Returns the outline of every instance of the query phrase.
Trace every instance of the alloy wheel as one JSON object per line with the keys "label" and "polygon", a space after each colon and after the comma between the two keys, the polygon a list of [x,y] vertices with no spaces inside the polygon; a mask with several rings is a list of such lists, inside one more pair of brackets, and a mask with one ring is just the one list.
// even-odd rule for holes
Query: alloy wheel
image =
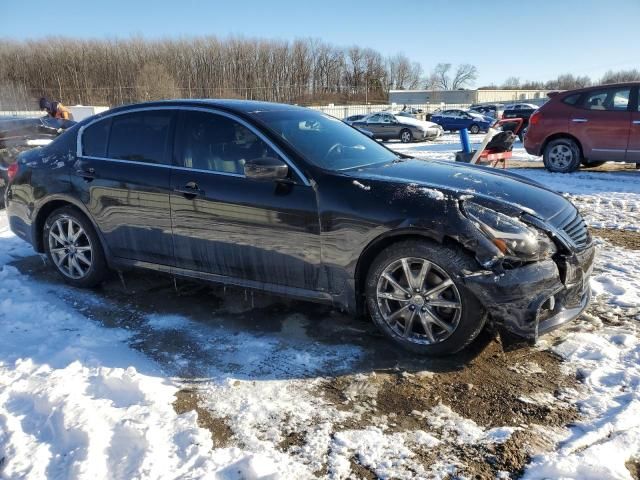
{"label": "alloy wheel", "polygon": [[406,130],[402,132],[401,136],[401,140],[403,143],[407,143],[411,142],[412,137],[411,133],[407,130]]}
{"label": "alloy wheel", "polygon": [[574,152],[568,146],[563,144],[559,144],[554,146],[550,151],[548,157],[551,165],[560,170],[566,169],[572,164]]}
{"label": "alloy wheel", "polygon": [[89,272],[93,263],[92,247],[91,242],[87,234],[79,223],[72,218],[67,217],[57,219],[49,229],[48,240],[51,257],[59,271],[64,275],[72,279],[76,280],[84,278]]}
{"label": "alloy wheel", "polygon": [[384,270],[377,281],[377,304],[385,322],[394,333],[415,344],[435,344],[443,341],[453,334],[459,323],[462,312],[462,304],[459,291],[448,274],[437,265],[423,258],[407,257],[392,262]]}

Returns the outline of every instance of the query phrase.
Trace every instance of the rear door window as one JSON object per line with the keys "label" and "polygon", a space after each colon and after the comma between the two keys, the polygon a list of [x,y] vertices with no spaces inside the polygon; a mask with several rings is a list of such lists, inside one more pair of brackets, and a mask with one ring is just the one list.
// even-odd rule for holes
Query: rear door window
{"label": "rear door window", "polygon": [[85,156],[102,158],[106,157],[107,145],[111,122],[111,118],[108,118],[89,125],[83,132],[82,135],[82,154]]}
{"label": "rear door window", "polygon": [[113,117],[108,145],[107,158],[155,164],[170,165],[171,137],[172,127],[175,116],[174,112],[170,110],[155,110],[129,113]]}
{"label": "rear door window", "polygon": [[179,137],[180,145],[178,156],[178,165],[185,168],[240,175],[244,175],[244,166],[247,161],[268,157],[278,158],[278,154],[273,151],[270,147],[251,130],[234,120],[225,116],[207,112],[197,111],[184,111]]}
{"label": "rear door window", "polygon": [[630,88],[615,88],[596,90],[588,93],[584,99],[582,107],[590,110],[613,111],[626,111],[629,104],[630,92]]}

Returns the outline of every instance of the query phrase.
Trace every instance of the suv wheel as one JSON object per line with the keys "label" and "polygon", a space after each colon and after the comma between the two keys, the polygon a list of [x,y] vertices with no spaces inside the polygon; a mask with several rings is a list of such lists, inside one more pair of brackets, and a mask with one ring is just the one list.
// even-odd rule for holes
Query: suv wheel
{"label": "suv wheel", "polygon": [[568,138],[561,138],[549,142],[545,148],[543,155],[544,164],[546,169],[552,172],[567,173],[573,172],[579,168],[582,159],[580,150],[576,142]]}
{"label": "suv wheel", "polygon": [[403,129],[400,134],[400,139],[402,143],[411,143],[413,140],[413,136],[410,130],[408,129]]}
{"label": "suv wheel", "polygon": [[480,129],[478,125],[474,124],[472,124],[469,129],[470,133],[473,134],[478,134],[480,131]]}
{"label": "suv wheel", "polygon": [[104,278],[107,272],[107,268],[103,250],[99,239],[92,225],[84,215],[73,207],[63,207],[54,211],[46,220],[43,231],[43,239],[47,255],[49,259],[66,282],[76,287],[93,287],[100,283]]}
{"label": "suv wheel", "polygon": [[426,355],[439,355],[455,353],[469,344],[480,332],[486,320],[485,312],[478,300],[468,291],[460,280],[463,271],[476,269],[475,261],[461,250],[427,242],[407,241],[392,245],[380,253],[373,263],[367,276],[366,289],[367,306],[374,322],[384,334],[407,350]]}

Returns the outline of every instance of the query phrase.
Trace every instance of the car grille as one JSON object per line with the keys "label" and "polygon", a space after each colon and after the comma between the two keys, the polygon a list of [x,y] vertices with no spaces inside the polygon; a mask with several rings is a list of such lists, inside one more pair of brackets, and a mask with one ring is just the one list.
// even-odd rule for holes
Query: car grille
{"label": "car grille", "polygon": [[559,225],[560,229],[566,234],[566,236],[577,249],[580,250],[584,249],[590,242],[591,238],[586,224],[579,213],[575,211],[575,214],[567,219],[563,224]]}

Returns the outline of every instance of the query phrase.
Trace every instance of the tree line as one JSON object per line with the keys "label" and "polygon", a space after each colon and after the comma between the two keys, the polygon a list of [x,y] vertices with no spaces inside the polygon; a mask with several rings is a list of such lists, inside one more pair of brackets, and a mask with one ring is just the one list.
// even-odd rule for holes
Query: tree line
{"label": "tree line", "polygon": [[541,81],[521,81],[519,77],[512,76],[508,78],[500,85],[492,85],[480,87],[486,89],[500,89],[533,90],[565,90],[588,87],[594,85],[640,81],[640,70],[636,69],[630,69],[618,71],[609,70],[600,79],[593,79],[586,75],[580,76],[576,76],[570,73],[562,74],[554,79],[545,82]]}
{"label": "tree line", "polygon": [[138,101],[180,97],[189,98],[216,97],[254,99],[294,103],[323,102],[386,101],[388,89],[408,89],[421,87],[422,67],[402,54],[385,57],[373,49],[356,46],[341,48],[317,39],[303,39],[292,41],[230,37],[223,39],[208,37],[173,40],[146,40],[139,38],[104,40],[88,40],[59,38],[25,41],[0,40],[0,101],[31,101],[35,97],[43,95],[58,99],[68,104],[103,104],[114,105]]}
{"label": "tree line", "polygon": [[[460,89],[472,86],[478,77],[478,68],[470,64],[439,63],[429,72],[424,72],[421,65],[402,54],[384,56],[376,50],[357,46],[338,47],[318,39],[278,40],[236,37],[221,38],[210,36],[184,39],[146,40],[142,38],[114,39],[75,39],[59,37],[22,41],[0,39],[0,110],[32,109],[41,95],[69,104],[112,105],[167,98],[240,98],[304,104],[317,103],[386,103],[390,89]],[[568,89],[600,83],[640,80],[640,72],[635,70],[608,72],[602,79],[593,80],[588,77],[565,74],[547,82],[522,81],[517,77],[509,77],[501,86],[491,85],[482,88],[536,89]]]}

